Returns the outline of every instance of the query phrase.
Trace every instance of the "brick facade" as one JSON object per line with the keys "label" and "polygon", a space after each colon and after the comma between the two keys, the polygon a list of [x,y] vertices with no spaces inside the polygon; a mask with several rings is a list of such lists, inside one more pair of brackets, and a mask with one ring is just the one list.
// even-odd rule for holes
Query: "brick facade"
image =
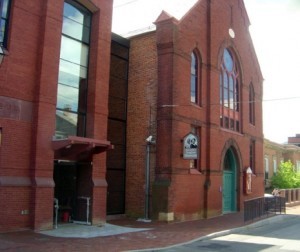
{"label": "brick facade", "polygon": [[[76,218],[81,218],[85,210],[78,202],[80,196],[89,196],[91,201],[89,222],[94,226],[106,221],[107,199],[110,205],[110,212],[114,213],[116,206],[122,211],[122,193],[125,188],[125,214],[140,217],[144,215],[145,197],[146,138],[152,135],[155,141],[150,144],[150,188],[149,203],[150,217],[165,220],[188,220],[219,215],[223,213],[223,192],[225,159],[230,151],[234,172],[233,211],[241,210],[245,199],[261,196],[263,192],[263,147],[262,124],[262,77],[248,30],[249,22],[243,2],[239,0],[201,0],[179,21],[163,12],[156,21],[156,31],[150,31],[130,38],[128,89],[127,99],[127,71],[123,77],[113,75],[127,68],[128,58],[118,54],[118,47],[110,54],[111,38],[112,0],[81,0],[75,1],[92,12],[86,115],[86,128],[84,136],[70,136],[62,140],[54,139],[56,128],[56,112],[64,1],[35,0],[31,1],[12,0],[9,20],[8,37],[6,48],[8,53],[0,67],[0,203],[0,232],[30,228],[36,230],[53,228],[53,199],[59,190],[67,190],[73,186],[72,179],[76,178],[77,193]],[[236,132],[222,128],[220,124],[219,74],[223,48],[231,48],[238,63],[240,72],[241,132]],[[199,105],[190,102],[190,55],[195,48],[201,58]],[[183,159],[183,138],[191,131],[199,136],[199,155],[196,161]],[[244,194],[244,171],[250,164],[250,144],[254,141],[255,147],[253,155],[255,167],[251,194]],[[255,125],[249,123],[249,86],[251,82],[255,91]],[[60,201],[60,211],[71,211],[70,192],[65,201]],[[106,161],[106,150],[112,146],[108,140],[114,141],[117,151],[113,152]],[[110,66],[109,62],[115,56],[122,67],[117,64]],[[235,31],[234,39],[227,33],[230,27]],[[115,194],[107,198],[107,185]],[[116,185],[118,192],[113,186],[122,180],[126,187]],[[122,120],[122,134],[117,130]],[[68,170],[63,176],[59,175],[63,169]],[[120,94],[118,88],[122,89],[124,93]],[[118,97],[118,103],[112,103]],[[125,113],[127,100],[127,118]],[[115,175],[118,168],[121,173]],[[117,85],[122,81],[122,87]]]}
{"label": "brick facade", "polygon": [[[0,231],[5,231],[28,228],[39,229],[48,229],[53,227],[53,213],[54,183],[53,179],[54,161],[53,137],[55,133],[55,121],[58,77],[64,0],[46,1],[35,0],[31,1],[13,0],[11,4],[8,31],[7,49],[7,54],[0,68],[0,121],[1,135],[0,158]],[[110,53],[112,1],[100,0],[80,0],[79,2],[93,13],[93,23],[91,41],[91,53],[89,65],[90,69],[89,75],[88,114],[86,135],[87,139],[97,139],[105,141],[107,129],[109,64],[102,64],[109,61]],[[106,168],[105,154],[102,153],[87,161],[94,162],[91,177],[92,184],[92,224],[98,224],[106,220],[106,187],[105,176]],[[87,145],[83,139],[76,139],[76,143]],[[90,140],[96,145],[96,141]]]}
{"label": "brick facade", "polygon": [[274,174],[279,169],[281,161],[282,162],[284,162],[291,161],[295,167],[296,171],[300,172],[300,147],[293,143],[283,144],[276,143],[266,139],[264,141],[264,161],[265,183],[265,187],[270,189],[271,185],[271,179]]}
{"label": "brick facade", "polygon": [[[214,216],[222,214],[223,186],[223,171],[225,155],[229,149],[233,150],[236,161],[236,196],[234,209],[241,210],[245,199],[261,196],[264,192],[262,115],[262,84],[263,80],[248,29],[249,22],[243,1],[233,0],[229,1],[198,1],[194,6],[180,21],[163,12],[156,21],[156,30],[137,35],[131,38],[128,104],[128,124],[127,173],[126,212],[133,215],[143,215],[145,198],[144,192],[145,170],[146,155],[145,151],[146,139],[150,134],[155,137],[156,143],[151,145],[150,175],[151,181],[150,207],[151,217],[169,220],[175,219],[182,220]],[[241,132],[235,132],[222,128],[220,124],[219,80],[221,59],[224,48],[231,48],[239,63],[241,78]],[[190,82],[191,52],[195,49],[199,52],[201,60],[201,75],[200,106],[190,102]],[[182,139],[195,127],[200,140],[200,155],[198,159],[197,169],[191,168],[191,161],[182,158]],[[255,170],[252,179],[252,194],[244,194],[244,170],[250,166],[250,143],[255,141],[254,162]],[[249,122],[249,88],[251,82],[255,91],[255,126]],[[227,33],[230,27],[236,32],[234,39]]]}

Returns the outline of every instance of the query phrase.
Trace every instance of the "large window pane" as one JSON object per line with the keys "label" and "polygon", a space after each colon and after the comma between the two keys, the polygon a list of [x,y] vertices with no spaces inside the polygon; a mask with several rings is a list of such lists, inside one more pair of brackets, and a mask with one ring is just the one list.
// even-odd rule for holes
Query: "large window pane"
{"label": "large window pane", "polygon": [[229,99],[228,94],[228,92],[229,94],[228,89],[224,88],[224,105],[225,107],[229,107]]}
{"label": "large window pane", "polygon": [[233,71],[233,69],[234,63],[233,65],[233,60],[228,50],[226,48],[224,51],[224,62],[225,66],[228,71]]}
{"label": "large window pane", "polygon": [[82,80],[87,78],[87,68],[76,64],[71,63],[61,59],[60,61],[59,72],[59,82],[60,84],[64,84],[70,86],[76,87],[78,88],[80,83]]}
{"label": "large window pane", "polygon": [[195,103],[199,102],[197,101],[198,95],[198,62],[197,55],[193,52],[192,51],[191,58],[191,74],[190,78],[191,78],[190,82],[191,88],[190,86],[191,94],[191,102]]}
{"label": "large window pane", "polygon": [[71,111],[76,112],[78,111],[78,101],[79,89],[77,88],[71,87],[64,85],[59,84],[58,87],[57,104],[57,108]]}
{"label": "large window pane", "polygon": [[196,101],[196,79],[192,77],[191,80],[191,101],[195,103]]}
{"label": "large window pane", "polygon": [[111,47],[111,51],[112,55],[117,55],[121,58],[126,59],[124,60],[128,60],[129,55],[129,51],[128,48],[125,47],[113,41],[112,42]]}
{"label": "large window pane", "polygon": [[234,91],[234,83],[233,76],[229,76],[229,87],[230,91]]}
{"label": "large window pane", "polygon": [[229,93],[229,97],[230,109],[234,109],[234,95],[233,91],[230,90]]}
{"label": "large window pane", "polygon": [[84,18],[84,14],[78,9],[74,6],[70,4],[65,2],[64,7],[64,16],[77,22],[83,24]]}
{"label": "large window pane", "polygon": [[88,63],[88,46],[81,43],[72,39],[62,36],[61,47],[61,51],[60,58],[80,65],[83,66],[87,67]]}
{"label": "large window pane", "polygon": [[89,27],[83,26],[83,25],[72,20],[64,17],[63,28],[62,33],[65,35],[67,35],[73,38],[84,42],[87,43],[89,42]]}
{"label": "large window pane", "polygon": [[196,58],[194,53],[192,53],[191,58],[191,74],[194,75],[196,74]]}
{"label": "large window pane", "polygon": [[6,19],[8,16],[8,8],[9,0],[3,0],[2,3],[1,17]]}
{"label": "large window pane", "polygon": [[0,25],[0,30],[1,28],[0,33],[0,42],[2,43],[4,40],[5,31],[6,21],[3,19],[2,18]]}
{"label": "large window pane", "polygon": [[123,59],[113,55],[111,57],[111,65],[110,72],[111,76],[113,76],[124,79],[127,79],[128,69],[128,65],[127,61]]}
{"label": "large window pane", "polygon": [[59,138],[65,138],[70,135],[77,135],[77,127],[78,115],[70,112],[57,110],[56,115],[56,137]]}
{"label": "large window pane", "polygon": [[223,86],[224,88],[228,88],[228,77],[226,73],[224,73],[223,78],[224,78],[223,81]]}
{"label": "large window pane", "polygon": [[127,100],[116,97],[112,97],[112,95],[109,100],[109,107],[110,105],[109,116],[110,118],[122,120],[126,120],[126,101]]}
{"label": "large window pane", "polygon": [[7,34],[8,23],[9,15],[9,10],[10,0],[0,0],[0,15],[1,20],[0,21],[0,43],[2,43],[6,48]]}

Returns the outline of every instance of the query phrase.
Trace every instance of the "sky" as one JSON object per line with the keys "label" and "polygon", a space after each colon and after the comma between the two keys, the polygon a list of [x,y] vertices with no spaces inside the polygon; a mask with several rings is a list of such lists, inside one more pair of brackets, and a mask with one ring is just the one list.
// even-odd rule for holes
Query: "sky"
{"label": "sky", "polygon": [[[300,0],[244,0],[247,11],[251,24],[249,27],[252,39],[264,78],[263,115],[263,125],[264,137],[272,141],[279,143],[286,143],[288,138],[300,133]],[[126,36],[130,30],[131,31],[154,27],[153,24],[163,9],[178,19],[182,18],[186,11],[195,4],[198,0],[114,0],[113,25],[112,29],[115,33]]]}

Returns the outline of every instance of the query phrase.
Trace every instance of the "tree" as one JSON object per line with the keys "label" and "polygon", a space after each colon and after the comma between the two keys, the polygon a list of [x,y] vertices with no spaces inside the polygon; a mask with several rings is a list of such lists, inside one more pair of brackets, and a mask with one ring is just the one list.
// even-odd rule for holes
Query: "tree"
{"label": "tree", "polygon": [[285,162],[281,162],[281,163],[277,172],[271,179],[271,184],[273,188],[287,189],[290,188],[296,188],[300,187],[300,173],[296,172],[295,168],[292,162],[290,160]]}

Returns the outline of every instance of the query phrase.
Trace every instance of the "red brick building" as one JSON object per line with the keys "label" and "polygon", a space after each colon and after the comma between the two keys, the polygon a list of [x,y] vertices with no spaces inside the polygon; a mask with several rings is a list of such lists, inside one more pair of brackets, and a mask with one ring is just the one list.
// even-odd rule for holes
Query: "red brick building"
{"label": "red brick building", "polygon": [[[66,220],[70,218],[82,222],[87,222],[96,225],[106,221],[106,156],[105,151],[111,147],[107,137],[109,70],[111,38],[112,1],[102,0],[68,0],[44,1],[36,0],[29,1],[19,0],[1,0],[1,28],[0,41],[6,51],[6,55],[0,67],[0,185],[0,232],[25,228],[46,229],[53,227],[53,211],[54,197],[59,201],[60,211]],[[89,206],[89,217],[85,216]]]}
{"label": "red brick building", "polygon": [[[180,220],[202,218],[242,210],[244,200],[262,195],[264,190],[262,116],[262,84],[263,80],[248,30],[249,20],[242,0],[200,0],[180,21],[163,12],[156,21],[156,30],[133,37],[129,41],[111,33],[112,1],[102,0],[31,0],[1,0],[1,27],[0,40],[6,55],[0,69],[0,232],[25,228],[40,229],[51,229],[56,217],[61,221],[72,221],[95,225],[105,222],[107,214],[127,214],[132,216],[158,218],[162,220]],[[252,186],[247,187],[244,180],[245,170],[249,167],[253,169]],[[58,202],[58,216],[55,206]]]}
{"label": "red brick building", "polygon": [[290,142],[290,136],[289,139],[289,143],[285,144],[282,144],[276,143],[266,139],[264,141],[264,160],[265,182],[265,187],[270,189],[271,185],[271,180],[272,176],[276,173],[280,166],[281,162],[284,162],[291,161],[295,167],[296,171],[299,172],[300,170],[300,148],[298,145],[299,141],[299,137],[298,136],[298,141]]}
{"label": "red brick building", "polygon": [[[242,210],[244,200],[263,195],[264,191],[262,112],[263,79],[248,29],[250,23],[242,0],[211,1],[203,0],[197,2],[185,15],[181,20],[177,20],[166,12],[162,12],[155,22],[156,30],[145,32],[130,38],[128,101],[126,197],[126,213],[137,216],[143,215],[164,220],[182,220],[209,217]],[[249,166],[252,170],[252,187],[248,189],[244,179],[245,171]],[[193,140],[199,145],[194,148],[191,144]],[[148,182],[145,178],[148,171],[150,173]],[[146,139],[151,140],[151,135],[153,140],[147,143]]]}
{"label": "red brick building", "polygon": [[288,144],[292,144],[300,147],[300,134],[296,134],[296,136],[292,137],[288,137]]}

